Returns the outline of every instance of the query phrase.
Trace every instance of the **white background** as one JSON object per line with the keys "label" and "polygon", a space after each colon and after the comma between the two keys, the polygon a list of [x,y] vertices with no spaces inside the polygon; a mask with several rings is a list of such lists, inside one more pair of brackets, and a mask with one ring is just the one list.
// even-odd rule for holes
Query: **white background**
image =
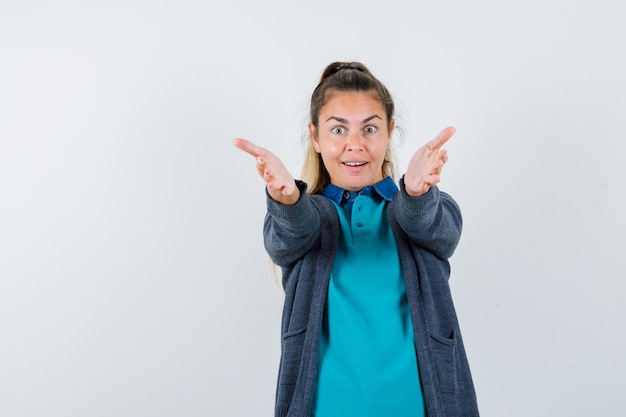
{"label": "white background", "polygon": [[280,292],[270,275],[261,235],[265,199],[252,159],[232,146],[233,137],[246,137],[278,153],[298,175],[309,97],[323,68],[333,60],[361,60],[386,84],[396,98],[404,139],[395,136],[402,171],[412,152],[449,124],[457,127],[441,186],[461,204],[465,222],[464,235],[452,262],[452,285],[483,416],[623,416],[624,361],[625,221],[624,165],[626,100],[624,6],[618,1],[331,1],[59,1],[4,0],[0,5],[0,415],[4,417],[59,416],[271,416],[279,352]]}

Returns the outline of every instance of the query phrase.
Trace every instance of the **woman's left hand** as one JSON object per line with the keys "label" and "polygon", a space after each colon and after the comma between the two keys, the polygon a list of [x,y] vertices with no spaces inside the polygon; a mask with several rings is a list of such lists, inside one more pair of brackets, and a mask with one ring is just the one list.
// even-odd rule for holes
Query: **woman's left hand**
{"label": "woman's left hand", "polygon": [[443,167],[448,159],[447,151],[441,148],[455,133],[455,127],[447,127],[440,132],[435,138],[419,149],[412,157],[408,165],[406,173],[404,177],[404,183],[407,194],[413,197],[417,197],[426,193],[433,186],[439,183],[441,179],[440,175]]}

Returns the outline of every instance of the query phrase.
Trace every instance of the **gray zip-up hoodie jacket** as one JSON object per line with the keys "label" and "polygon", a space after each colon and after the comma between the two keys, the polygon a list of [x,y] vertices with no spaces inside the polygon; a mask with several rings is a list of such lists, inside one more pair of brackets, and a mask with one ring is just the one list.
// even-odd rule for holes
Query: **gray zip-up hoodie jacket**
{"label": "gray zip-up hoodie jacket", "polygon": [[[408,196],[401,179],[400,190],[388,205],[387,214],[397,243],[415,337],[415,346],[424,398],[428,417],[479,417],[475,392],[448,283],[450,272],[448,259],[453,253],[460,239],[462,220],[458,204],[448,195],[434,186],[425,194],[416,198]],[[306,195],[306,183],[296,181],[302,195],[295,205],[282,205],[267,196],[267,211],[264,227],[264,240],[266,249],[271,259],[282,268],[282,278],[285,295],[282,323],[282,348],[276,395],[275,417],[310,417],[315,390],[318,367],[318,347],[329,281],[338,244],[339,222],[335,207],[326,197],[319,195]]]}

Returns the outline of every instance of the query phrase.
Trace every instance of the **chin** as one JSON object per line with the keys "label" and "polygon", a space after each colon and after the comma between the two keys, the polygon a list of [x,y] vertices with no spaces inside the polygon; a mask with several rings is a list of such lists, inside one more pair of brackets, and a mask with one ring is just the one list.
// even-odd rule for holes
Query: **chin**
{"label": "chin", "polygon": [[346,187],[342,187],[349,191],[358,191],[362,189],[368,185],[370,185],[370,183],[361,182],[357,183],[349,183]]}

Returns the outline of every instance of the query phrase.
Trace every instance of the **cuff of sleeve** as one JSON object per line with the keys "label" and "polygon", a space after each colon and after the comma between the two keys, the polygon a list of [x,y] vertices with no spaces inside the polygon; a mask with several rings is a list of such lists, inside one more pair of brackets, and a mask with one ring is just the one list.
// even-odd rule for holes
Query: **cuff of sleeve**
{"label": "cuff of sleeve", "polygon": [[400,201],[404,211],[415,214],[421,214],[427,212],[436,206],[440,196],[440,192],[438,186],[433,186],[424,194],[418,197],[411,197],[406,191],[404,181],[404,175],[400,180]]}
{"label": "cuff of sleeve", "polygon": [[292,219],[302,218],[303,214],[308,211],[308,206],[310,203],[308,199],[308,195],[306,194],[307,184],[300,180],[295,180],[297,186],[300,192],[300,196],[296,203],[291,205],[283,204],[273,199],[265,188],[268,213],[279,218]]}

